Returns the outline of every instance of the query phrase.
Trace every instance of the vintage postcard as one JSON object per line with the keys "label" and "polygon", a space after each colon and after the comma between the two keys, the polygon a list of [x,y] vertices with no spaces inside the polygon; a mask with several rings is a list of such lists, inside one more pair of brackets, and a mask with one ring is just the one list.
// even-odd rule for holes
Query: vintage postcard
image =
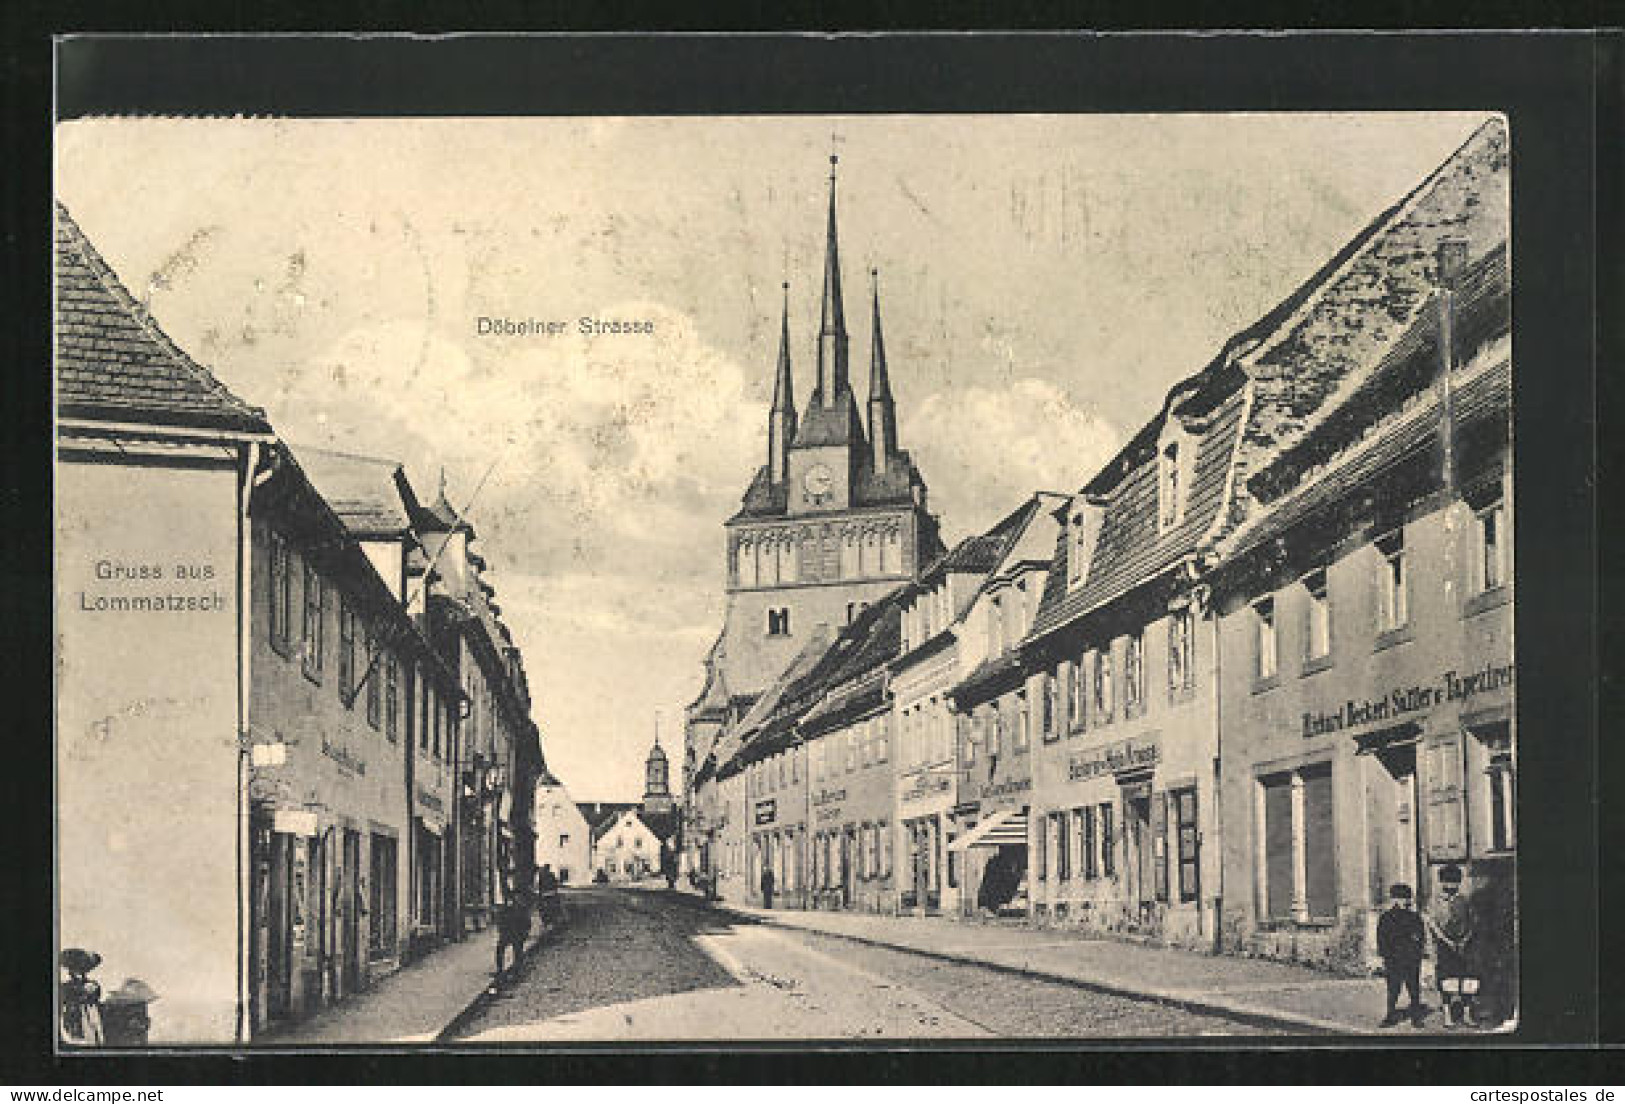
{"label": "vintage postcard", "polygon": [[1491,112],[282,118],[92,116],[61,121],[55,148],[56,1013],[63,1048],[1290,1037],[1439,1040],[1511,1029],[1519,1021],[1509,120]]}

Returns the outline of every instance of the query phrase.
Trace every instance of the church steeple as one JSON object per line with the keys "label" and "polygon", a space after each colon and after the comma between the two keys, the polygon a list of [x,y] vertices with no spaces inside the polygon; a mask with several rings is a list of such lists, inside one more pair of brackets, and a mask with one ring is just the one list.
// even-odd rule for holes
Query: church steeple
{"label": "church steeple", "polygon": [[869,384],[869,407],[873,470],[878,474],[885,473],[890,459],[897,449],[896,421],[895,408],[889,383],[878,298],[878,270],[871,269],[873,303],[871,372]]}
{"label": "church steeple", "polygon": [[768,464],[771,484],[782,485],[787,478],[789,451],[795,435],[797,418],[794,401],[788,330],[788,282],[784,282],[784,302],[781,318],[781,335],[773,404],[770,412]]}
{"label": "church steeple", "polygon": [[818,356],[818,379],[813,402],[828,407],[836,407],[849,390],[847,333],[845,327],[839,263],[836,212],[836,166],[839,158],[832,153],[830,177],[826,251],[821,323]]}

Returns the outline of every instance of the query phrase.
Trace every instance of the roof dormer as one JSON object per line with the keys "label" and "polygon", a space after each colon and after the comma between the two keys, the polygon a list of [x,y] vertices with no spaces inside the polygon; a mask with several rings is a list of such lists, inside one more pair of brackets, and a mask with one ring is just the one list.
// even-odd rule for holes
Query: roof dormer
{"label": "roof dormer", "polygon": [[1080,493],[1072,499],[1067,515],[1067,586],[1072,587],[1081,585],[1088,575],[1102,526],[1105,509],[1105,499]]}
{"label": "roof dormer", "polygon": [[1158,533],[1165,533],[1179,526],[1184,521],[1194,467],[1197,438],[1181,417],[1171,413],[1165,420],[1158,442],[1156,460]]}

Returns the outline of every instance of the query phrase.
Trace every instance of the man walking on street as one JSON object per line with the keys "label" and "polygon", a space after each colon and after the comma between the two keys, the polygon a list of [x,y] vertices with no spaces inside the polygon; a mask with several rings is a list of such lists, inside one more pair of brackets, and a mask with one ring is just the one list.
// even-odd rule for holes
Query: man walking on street
{"label": "man walking on street", "polygon": [[1428,909],[1427,925],[1435,946],[1437,982],[1447,1017],[1447,1026],[1472,1026],[1475,1021],[1473,1006],[1479,982],[1469,969],[1468,948],[1474,936],[1472,912],[1461,890],[1463,875],[1459,866],[1448,865],[1440,869],[1438,876],[1439,894]]}
{"label": "man walking on street", "polygon": [[761,890],[764,908],[772,909],[775,884],[774,873],[770,865],[764,864],[761,876]]}
{"label": "man walking on street", "polygon": [[1425,938],[1422,920],[1412,908],[1412,891],[1409,885],[1397,882],[1390,889],[1391,906],[1379,918],[1377,929],[1378,952],[1383,961],[1386,982],[1387,1012],[1379,1027],[1393,1027],[1402,1021],[1397,1002],[1402,988],[1409,991],[1410,1002],[1409,1015],[1413,1026],[1422,1026],[1425,1010],[1420,997],[1420,969]]}

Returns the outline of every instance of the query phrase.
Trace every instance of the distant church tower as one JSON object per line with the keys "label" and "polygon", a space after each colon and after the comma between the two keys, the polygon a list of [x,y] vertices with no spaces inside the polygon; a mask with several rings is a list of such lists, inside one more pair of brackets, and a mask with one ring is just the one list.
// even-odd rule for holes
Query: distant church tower
{"label": "distant church tower", "polygon": [[674,808],[674,800],[669,787],[669,764],[666,754],[660,745],[657,719],[655,741],[646,761],[646,785],[642,800],[642,812],[646,814],[670,814]]}
{"label": "distant church tower", "polygon": [[843,626],[860,609],[914,577],[943,551],[938,522],[928,509],[926,484],[898,439],[895,408],[881,328],[877,272],[873,283],[867,429],[850,379],[848,341],[838,246],[835,157],[831,156],[823,283],[814,384],[799,415],[795,405],[786,283],[767,436],[767,454],[744,496],[740,510],[725,523],[727,611],[724,630],[708,661],[707,689],[690,709],[692,722],[719,710],[709,699],[725,693],[731,701],[759,694],[806,644],[815,625]]}

